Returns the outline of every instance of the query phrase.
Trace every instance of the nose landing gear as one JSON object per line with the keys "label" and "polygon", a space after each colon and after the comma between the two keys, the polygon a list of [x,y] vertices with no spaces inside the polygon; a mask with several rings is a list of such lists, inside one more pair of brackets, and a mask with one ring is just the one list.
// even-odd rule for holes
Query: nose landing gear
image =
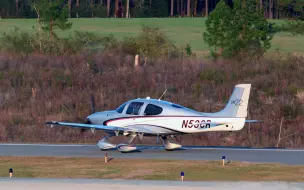
{"label": "nose landing gear", "polygon": [[100,140],[97,144],[98,147],[103,151],[112,150],[110,149],[115,149],[116,147],[117,146],[106,141],[108,139],[111,137],[112,137],[112,135],[108,135],[110,136],[107,136]]}

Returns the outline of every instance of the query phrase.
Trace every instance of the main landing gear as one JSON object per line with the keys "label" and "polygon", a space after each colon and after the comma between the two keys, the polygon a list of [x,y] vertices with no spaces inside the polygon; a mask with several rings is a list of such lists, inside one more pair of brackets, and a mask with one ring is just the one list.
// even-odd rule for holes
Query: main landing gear
{"label": "main landing gear", "polygon": [[165,150],[170,151],[181,148],[182,146],[182,145],[175,143],[169,141],[166,136],[162,136],[163,141],[163,145],[164,149],[167,149]]}
{"label": "main landing gear", "polygon": [[[116,145],[108,142],[106,140],[114,136],[119,136],[117,135],[111,134],[101,139],[97,144],[97,146],[103,151],[112,150],[117,148],[120,152],[124,153],[125,152],[132,152],[139,151],[140,149],[134,145],[131,145],[132,142],[136,136],[140,136],[141,140],[143,136],[144,135],[136,134],[127,134],[123,135],[128,137],[128,142],[125,144],[120,144]],[[163,146],[165,150],[170,151],[181,148],[182,146],[179,144],[171,142],[167,139],[167,136],[161,136],[163,141]]]}

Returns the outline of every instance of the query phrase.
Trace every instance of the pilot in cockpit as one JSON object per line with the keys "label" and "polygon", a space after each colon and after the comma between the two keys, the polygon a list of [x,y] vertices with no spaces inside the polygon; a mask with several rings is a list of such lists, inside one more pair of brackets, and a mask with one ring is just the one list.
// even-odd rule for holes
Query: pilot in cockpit
{"label": "pilot in cockpit", "polygon": [[135,104],[133,108],[132,113],[134,115],[138,115],[139,111],[141,107],[141,104]]}

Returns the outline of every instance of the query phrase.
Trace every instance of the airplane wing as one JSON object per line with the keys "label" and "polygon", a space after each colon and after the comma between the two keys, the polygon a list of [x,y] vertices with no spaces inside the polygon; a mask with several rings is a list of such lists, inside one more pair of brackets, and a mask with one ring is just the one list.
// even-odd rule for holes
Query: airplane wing
{"label": "airplane wing", "polygon": [[108,126],[103,125],[89,124],[74,123],[64,122],[53,121],[49,121],[44,124],[52,125],[50,126],[53,127],[55,125],[64,126],[68,126],[76,128],[91,129],[96,129],[108,131],[118,131],[135,132],[139,132],[135,129],[125,128],[124,127]]}
{"label": "airplane wing", "polygon": [[245,120],[245,123],[262,123],[264,121],[260,120]]}

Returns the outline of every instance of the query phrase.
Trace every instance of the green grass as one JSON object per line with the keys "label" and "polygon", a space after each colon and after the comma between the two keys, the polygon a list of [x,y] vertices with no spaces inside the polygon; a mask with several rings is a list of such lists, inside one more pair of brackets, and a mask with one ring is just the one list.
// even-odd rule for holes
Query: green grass
{"label": "green grass", "polygon": [[[179,46],[189,43],[197,54],[203,54],[209,51],[206,43],[204,43],[202,35],[205,29],[205,18],[135,18],[131,19],[99,18],[84,18],[80,19],[73,19],[69,20],[74,24],[70,30],[58,33],[61,36],[66,36],[72,33],[73,30],[88,31],[104,35],[112,34],[117,37],[120,38],[124,36],[132,36],[136,35],[140,32],[142,24],[154,27],[158,27]],[[304,36],[292,36],[291,34],[281,33],[274,37],[271,50],[268,52],[273,52],[277,50],[284,53],[291,52],[304,53]],[[33,26],[35,25],[36,19],[2,19],[0,22],[0,32],[9,32],[14,27],[18,27],[23,30],[31,31]],[[285,22],[282,20],[275,20],[273,21],[279,24]]]}
{"label": "green grass", "polygon": [[133,179],[156,180],[180,180],[180,173],[182,170],[185,174],[185,180],[192,181],[216,181],[220,180],[231,181],[304,181],[304,165],[300,166],[293,166],[274,164],[257,164],[236,162],[232,162],[225,166],[221,166],[221,160],[217,161],[183,161],[161,160],[123,159],[113,159],[105,164],[103,158],[93,158],[41,157],[0,157],[0,177],[7,177],[9,168],[14,168],[14,177],[28,177],[51,178],[92,178],[115,179]]}

